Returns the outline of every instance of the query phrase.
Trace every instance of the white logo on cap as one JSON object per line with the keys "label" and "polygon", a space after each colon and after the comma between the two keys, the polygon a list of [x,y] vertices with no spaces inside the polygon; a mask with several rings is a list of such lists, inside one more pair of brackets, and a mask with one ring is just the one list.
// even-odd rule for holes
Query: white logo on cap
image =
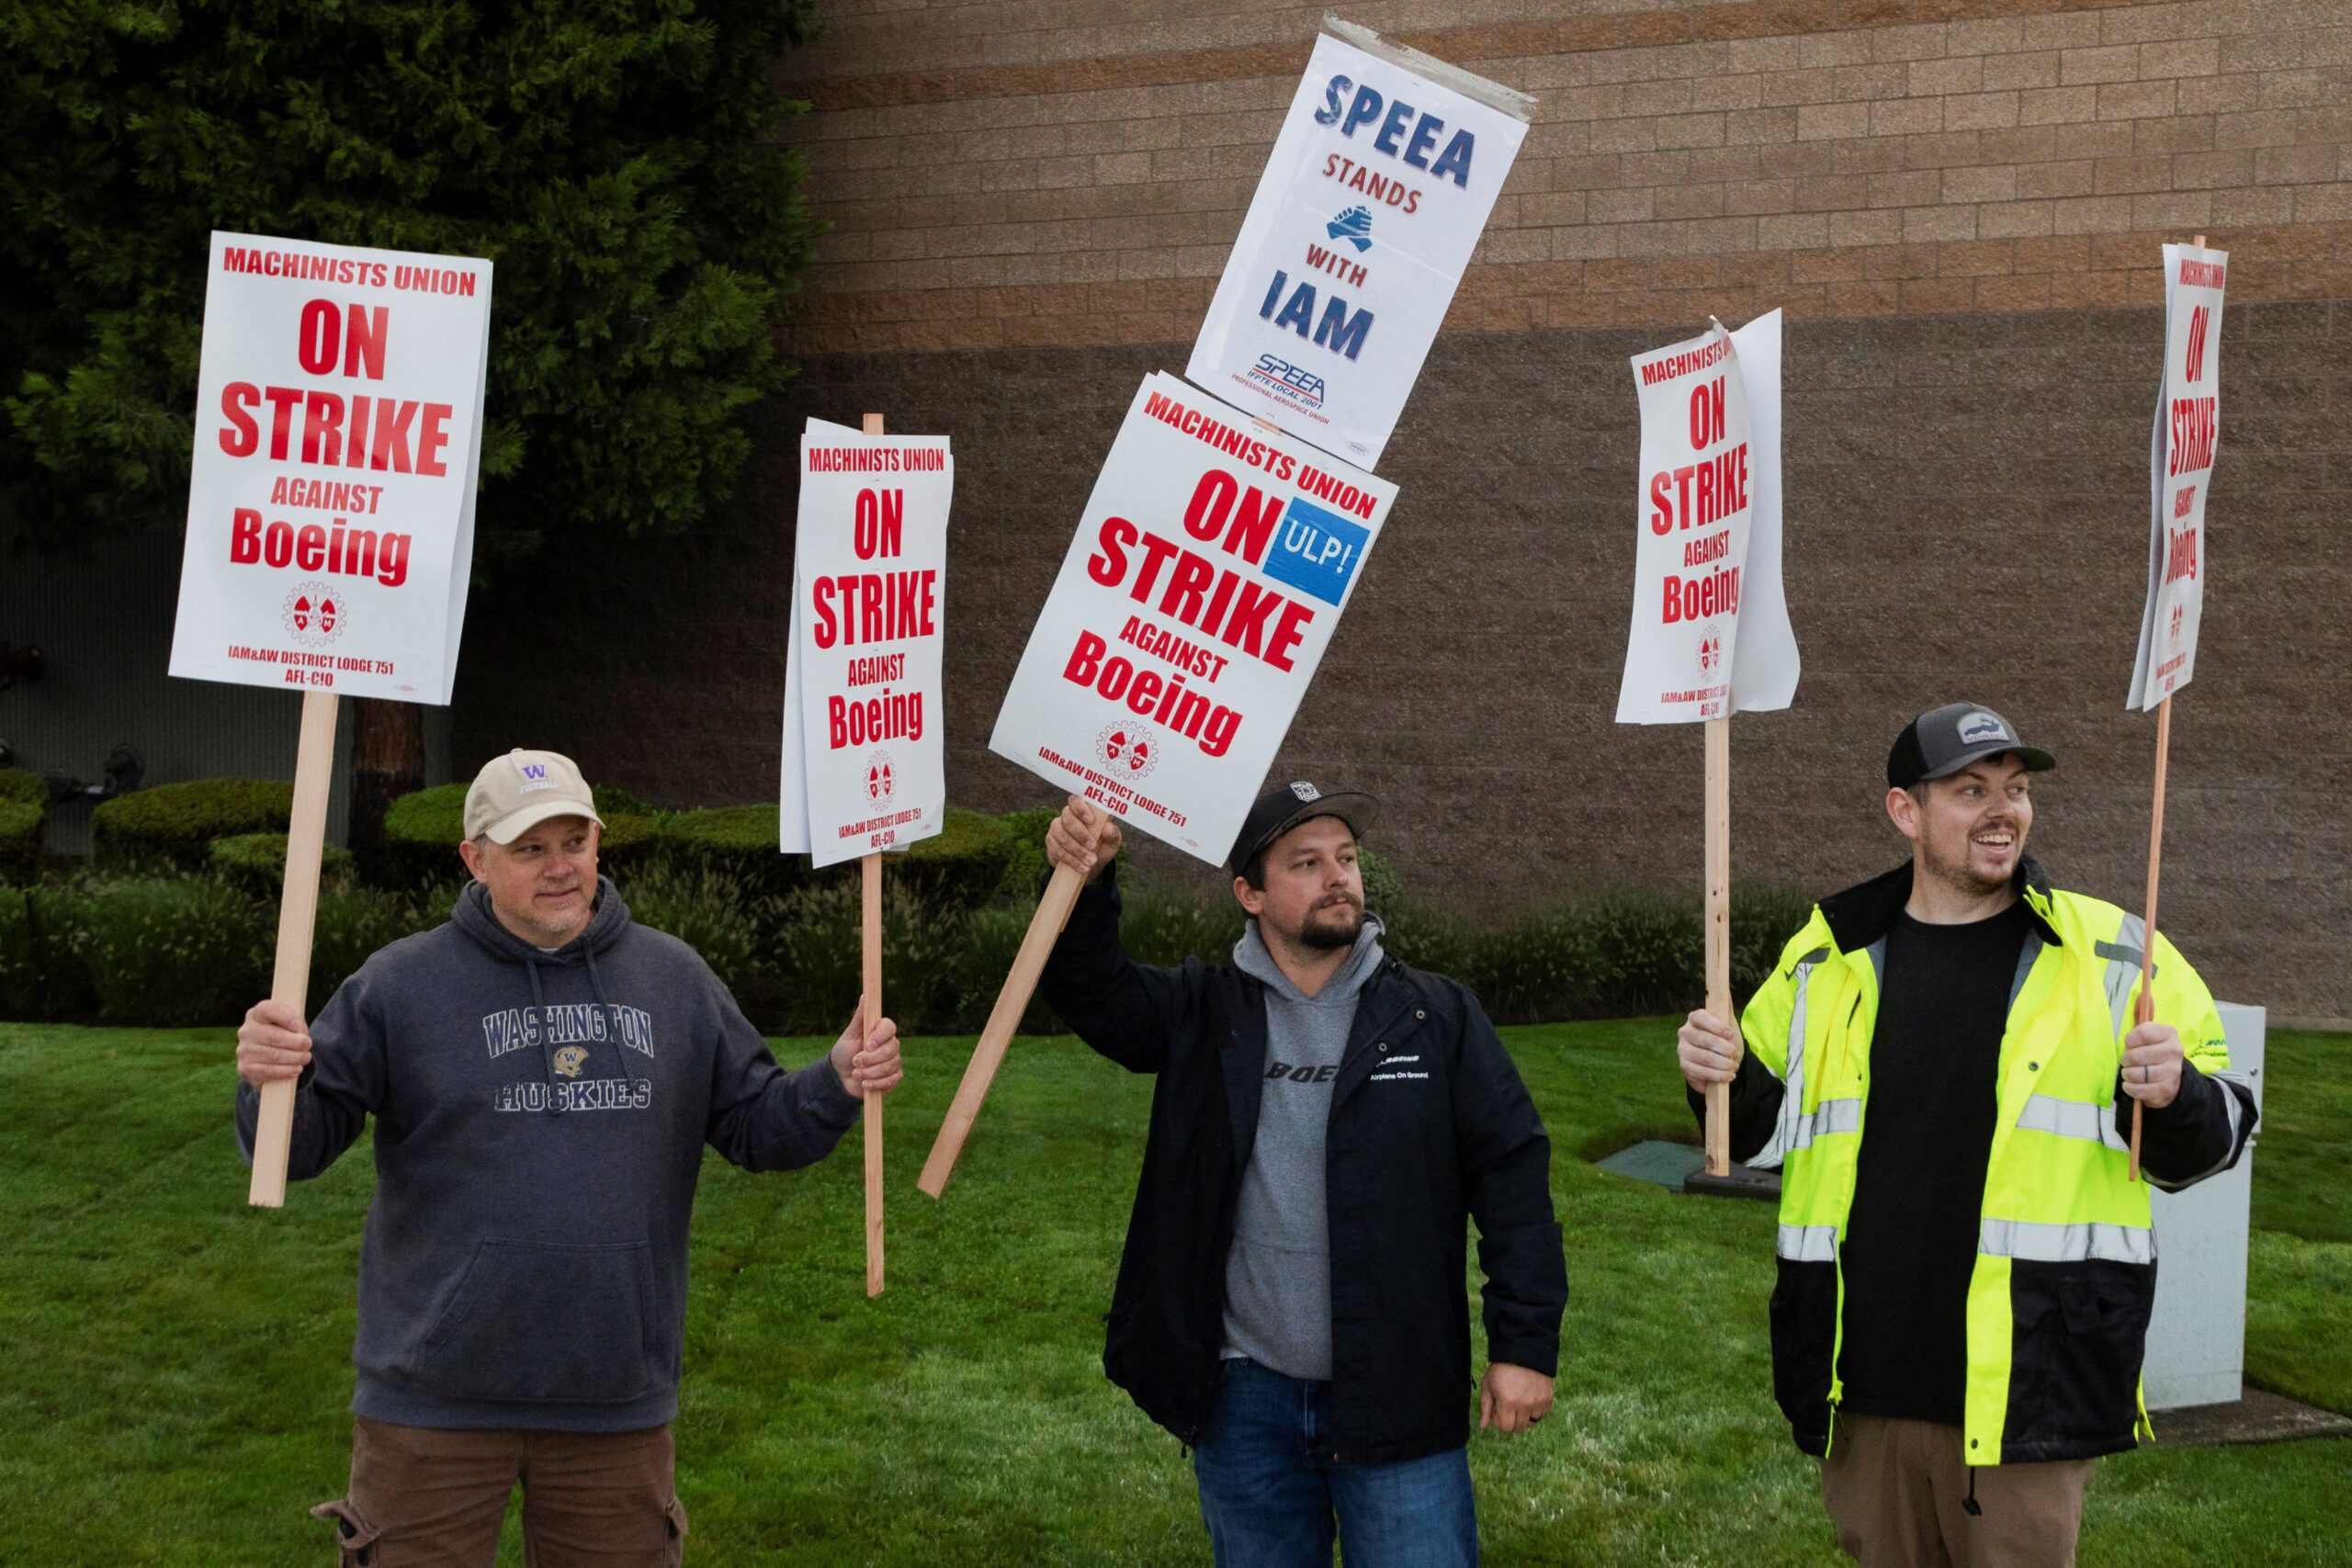
{"label": "white logo on cap", "polygon": [[1291,784],[1290,787],[1295,795],[1304,802],[1310,802],[1318,798],[1320,793],[1315,785],[1306,781],[1295,781]]}
{"label": "white logo on cap", "polygon": [[1996,716],[1983,710],[1978,710],[1963,716],[1958,727],[1959,739],[1965,744],[1988,739],[2012,739],[2004,722]]}

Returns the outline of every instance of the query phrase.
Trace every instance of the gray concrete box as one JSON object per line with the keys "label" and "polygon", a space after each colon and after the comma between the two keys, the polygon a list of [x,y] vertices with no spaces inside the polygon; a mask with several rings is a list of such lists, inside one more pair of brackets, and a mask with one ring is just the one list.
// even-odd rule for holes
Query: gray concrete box
{"label": "gray concrete box", "polygon": [[[2178,1193],[2153,1193],[2158,1279],[2143,1366],[2145,1398],[2151,1411],[2236,1402],[2242,1397],[2253,1147],[2233,1168]],[[2265,1008],[2218,1003],[2233,1068],[2248,1077],[2258,1110],[2264,1099]]]}

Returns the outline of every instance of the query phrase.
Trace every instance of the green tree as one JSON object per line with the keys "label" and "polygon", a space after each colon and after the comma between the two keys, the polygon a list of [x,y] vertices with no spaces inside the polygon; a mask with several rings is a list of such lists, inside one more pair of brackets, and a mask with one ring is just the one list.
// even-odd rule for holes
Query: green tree
{"label": "green tree", "polygon": [[[806,37],[811,0],[0,0],[0,255],[9,284],[0,295],[0,526],[45,549],[104,533],[177,530],[184,523],[209,232],[217,229],[304,240],[486,257],[496,263],[475,569],[490,573],[550,540],[684,530],[729,493],[749,454],[740,414],[790,374],[775,347],[776,326],[818,231],[799,193],[802,164],[779,133],[802,105],[775,85],[772,62]],[[422,767],[412,716],[362,704],[360,737]],[[380,811],[356,799],[354,829],[371,828]]]}
{"label": "green tree", "polygon": [[798,105],[772,83],[772,58],[803,39],[809,12],[793,0],[467,5],[448,0],[8,0],[2,4],[0,248],[13,286],[0,292],[0,365],[10,367],[0,453],[19,530],[42,545],[100,530],[178,527],[189,463],[209,234],[212,229],[489,258],[496,264],[477,557],[491,570],[553,536],[676,531],[728,494],[749,452],[738,416],[789,373],[773,346],[776,323],[817,231],[799,194],[800,160],[777,136]]}

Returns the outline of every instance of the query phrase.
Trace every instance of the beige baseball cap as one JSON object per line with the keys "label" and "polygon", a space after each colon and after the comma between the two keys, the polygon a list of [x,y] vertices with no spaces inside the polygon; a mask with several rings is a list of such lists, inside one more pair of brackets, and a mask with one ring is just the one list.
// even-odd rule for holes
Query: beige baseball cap
{"label": "beige baseball cap", "polygon": [[572,760],[553,751],[516,749],[484,764],[467,794],[463,829],[469,840],[485,835],[502,846],[544,820],[561,816],[581,816],[602,826],[589,788]]}

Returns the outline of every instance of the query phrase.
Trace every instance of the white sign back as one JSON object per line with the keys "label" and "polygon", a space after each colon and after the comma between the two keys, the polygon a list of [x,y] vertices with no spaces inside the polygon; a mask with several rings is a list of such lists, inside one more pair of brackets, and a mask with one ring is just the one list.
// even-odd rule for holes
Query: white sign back
{"label": "white sign back", "polygon": [[2220,344],[2228,252],[2168,243],[2164,247],[2166,355],[2152,444],[2152,521],[2147,593],[2127,708],[2151,709],[2190,682],[2194,672],[2207,560],[2205,512],[2220,428],[2219,381]]}

